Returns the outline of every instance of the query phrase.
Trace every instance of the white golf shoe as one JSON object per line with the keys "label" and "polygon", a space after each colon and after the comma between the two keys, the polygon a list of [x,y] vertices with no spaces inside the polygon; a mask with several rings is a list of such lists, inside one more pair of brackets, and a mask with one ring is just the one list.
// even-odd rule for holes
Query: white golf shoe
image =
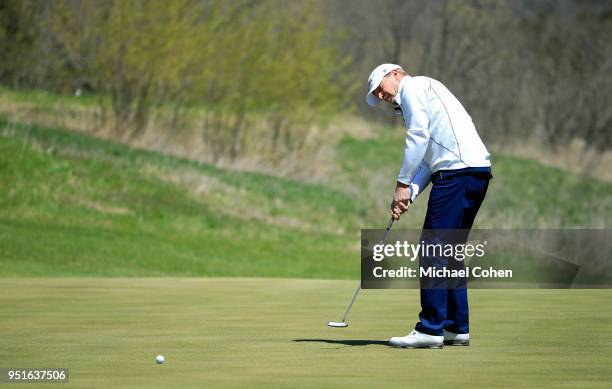
{"label": "white golf shoe", "polygon": [[446,345],[463,346],[469,346],[469,333],[467,334],[459,334],[444,330],[444,344]]}
{"label": "white golf shoe", "polygon": [[403,337],[394,337],[390,338],[390,344],[395,347],[412,348],[442,348],[443,346],[444,336],[435,336],[427,334],[414,330],[412,330],[409,334]]}

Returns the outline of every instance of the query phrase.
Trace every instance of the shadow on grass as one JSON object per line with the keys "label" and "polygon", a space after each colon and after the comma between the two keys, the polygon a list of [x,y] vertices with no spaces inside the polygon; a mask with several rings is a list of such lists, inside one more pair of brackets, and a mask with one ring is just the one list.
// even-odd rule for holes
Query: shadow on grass
{"label": "shadow on grass", "polygon": [[351,346],[355,346],[378,345],[382,345],[389,346],[389,341],[373,340],[364,340],[360,339],[342,340],[320,339],[293,339],[294,342],[317,342],[322,343],[337,344]]}

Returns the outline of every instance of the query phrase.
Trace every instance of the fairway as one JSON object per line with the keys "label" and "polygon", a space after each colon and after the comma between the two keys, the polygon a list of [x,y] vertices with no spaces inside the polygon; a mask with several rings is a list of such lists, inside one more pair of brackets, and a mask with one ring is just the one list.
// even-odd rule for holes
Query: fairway
{"label": "fairway", "polygon": [[[325,326],[327,320],[339,320],[357,281],[285,279],[203,278],[67,278],[59,279],[5,278],[0,285],[0,367],[66,367],[70,369],[70,387],[134,387],[197,388],[214,386],[253,387],[372,387],[376,386],[411,387],[609,387],[612,377],[612,334],[609,290],[471,290],[471,346],[428,350],[395,349],[386,345],[389,336],[406,334],[413,326],[418,313],[418,290],[366,290],[360,296],[349,319],[350,328],[332,329]],[[157,354],[166,355],[166,365],[156,365],[154,359]]]}

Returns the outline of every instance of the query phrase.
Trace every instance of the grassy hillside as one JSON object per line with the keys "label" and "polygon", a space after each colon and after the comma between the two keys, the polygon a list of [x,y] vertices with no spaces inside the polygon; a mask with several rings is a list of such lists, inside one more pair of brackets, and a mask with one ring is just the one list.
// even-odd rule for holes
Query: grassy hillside
{"label": "grassy hillside", "polygon": [[[360,215],[360,208],[344,194],[324,187],[255,174],[226,172],[209,166],[147,152],[69,132],[3,122],[1,126],[0,157],[1,174],[0,209],[0,258],[3,275],[223,275],[341,277],[356,276],[356,269],[351,264],[356,252],[350,235],[341,233]],[[341,213],[348,216],[340,221]]]}
{"label": "grassy hillside", "polygon": [[[565,228],[594,227],[598,228],[611,226],[612,214],[612,183],[601,181],[552,167],[546,166],[533,161],[506,155],[494,154],[492,158],[493,164],[493,179],[490,184],[487,196],[476,221],[475,228],[538,228],[542,227]],[[388,205],[395,178],[400,166],[403,152],[404,129],[387,129],[368,139],[358,139],[347,136],[338,144],[337,160],[343,169],[346,185],[361,197],[371,198],[376,204],[381,213],[379,219],[383,217]],[[423,193],[423,198],[417,200],[403,225],[417,228],[421,226],[426,206],[427,193]]]}
{"label": "grassy hillside", "polygon": [[[76,133],[3,120],[0,124],[0,275],[56,276],[137,276],[186,275],[356,278],[358,274],[358,238],[360,228],[381,228],[387,221],[387,207],[401,150],[401,133],[389,130],[369,139],[346,138],[339,143],[335,157],[341,173],[327,184],[316,184],[253,173],[227,171],[213,166],[142,150]],[[515,158],[495,156],[494,181],[477,223],[481,227],[607,226],[612,217],[612,185]],[[404,228],[419,227],[426,204],[421,199],[398,225]]]}

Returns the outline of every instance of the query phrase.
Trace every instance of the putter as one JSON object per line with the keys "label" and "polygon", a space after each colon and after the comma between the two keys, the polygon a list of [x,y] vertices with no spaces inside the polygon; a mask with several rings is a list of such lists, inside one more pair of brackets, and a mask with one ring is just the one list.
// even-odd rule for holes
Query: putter
{"label": "putter", "polygon": [[[330,321],[326,324],[330,327],[337,328],[344,328],[348,327],[347,318],[350,311],[361,289],[361,280],[357,287],[347,308],[343,318],[340,322]],[[379,244],[383,244],[395,220],[391,217],[388,223],[385,231],[379,243]]]}

